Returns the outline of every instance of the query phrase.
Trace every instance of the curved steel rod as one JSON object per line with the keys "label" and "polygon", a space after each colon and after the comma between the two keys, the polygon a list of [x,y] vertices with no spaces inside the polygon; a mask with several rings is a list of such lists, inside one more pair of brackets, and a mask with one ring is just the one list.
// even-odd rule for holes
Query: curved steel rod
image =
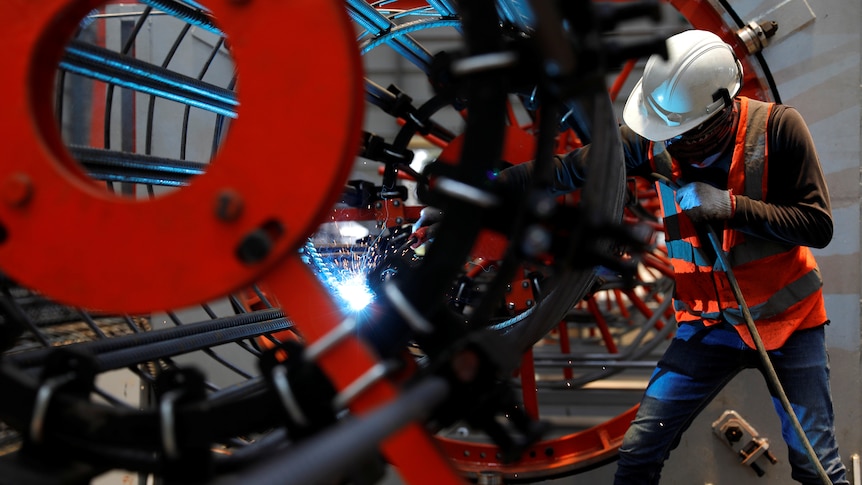
{"label": "curved steel rod", "polygon": [[230,117],[235,118],[239,103],[234,92],[154,65],[137,59],[122,55],[116,52],[78,41],[72,41],[67,48],[66,54],[60,64],[61,69],[117,86],[131,89],[200,108]]}

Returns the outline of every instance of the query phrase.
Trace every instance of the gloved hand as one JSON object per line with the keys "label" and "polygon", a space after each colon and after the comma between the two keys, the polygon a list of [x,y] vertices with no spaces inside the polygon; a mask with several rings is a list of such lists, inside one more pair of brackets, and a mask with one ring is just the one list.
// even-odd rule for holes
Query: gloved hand
{"label": "gloved hand", "polygon": [[443,217],[443,211],[434,207],[429,206],[421,209],[419,218],[412,227],[413,232],[408,239],[408,243],[412,249],[416,249],[434,238],[438,226]]}
{"label": "gloved hand", "polygon": [[443,219],[444,214],[442,210],[431,206],[427,206],[421,209],[419,218],[413,225],[412,230],[415,232],[421,227],[430,225],[440,221]]}
{"label": "gloved hand", "polygon": [[718,189],[708,184],[697,182],[693,182],[677,190],[676,195],[676,201],[684,212],[695,222],[705,220],[720,220],[732,218],[735,205],[734,197],[730,190]]}
{"label": "gloved hand", "polygon": [[436,223],[431,225],[421,227],[411,234],[408,239],[411,248],[416,249],[435,237],[438,224],[440,223]]}

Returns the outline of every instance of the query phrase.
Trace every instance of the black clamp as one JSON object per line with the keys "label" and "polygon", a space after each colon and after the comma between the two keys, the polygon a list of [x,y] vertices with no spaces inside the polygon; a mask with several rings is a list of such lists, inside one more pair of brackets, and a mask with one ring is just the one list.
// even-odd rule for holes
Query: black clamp
{"label": "black clamp", "polygon": [[413,105],[413,99],[394,85],[387,86],[387,91],[394,95],[393,101],[387,104],[384,108],[385,112],[397,118],[400,118],[414,125],[416,131],[424,135],[429,134],[431,129],[427,116],[421,114],[420,110]]}
{"label": "black clamp", "polygon": [[288,340],[262,354],[260,361],[261,370],[282,405],[284,421],[292,440],[298,440],[310,436],[336,422],[336,411],[333,404],[337,392],[326,374],[312,361],[305,357],[305,347],[297,341]]}
{"label": "black clamp", "polygon": [[408,165],[412,162],[414,154],[411,150],[405,149],[399,149],[392,145],[385,142],[383,138],[372,133],[367,132],[363,132],[359,154],[358,156],[387,164],[403,164]]}
{"label": "black clamp", "polygon": [[653,231],[645,224],[625,224],[620,221],[599,221],[587,214],[582,206],[557,206],[548,214],[534,215],[532,220],[527,222],[519,234],[511,236],[521,241],[517,247],[523,259],[531,261],[545,261],[549,255],[553,255],[555,262],[571,269],[580,270],[602,266],[619,273],[620,277],[630,285],[636,281],[638,262],[638,256],[651,248],[653,242]]}
{"label": "black clamp", "polygon": [[196,444],[191,446],[189,439],[183,439],[183,425],[177,418],[177,407],[206,400],[206,384],[204,374],[193,368],[173,368],[159,374],[154,384],[154,388],[158,401],[158,411],[161,441],[161,451],[164,458],[164,476],[170,480],[174,480],[180,483],[195,482],[213,474],[213,459],[209,445]]}
{"label": "black clamp", "polygon": [[400,192],[401,187],[397,186],[397,174],[399,167],[409,168],[414,156],[413,152],[406,148],[400,148],[386,142],[382,137],[368,132],[363,132],[359,156],[365,158],[383,163],[384,169],[382,184],[383,188],[379,193],[381,198],[392,198],[399,197],[406,200],[406,187]]}
{"label": "black clamp", "polygon": [[[4,276],[0,275],[0,287],[2,287],[2,292],[0,292],[0,351],[5,351],[13,347],[18,339],[27,329],[27,316],[19,306],[15,304],[13,295],[10,291],[10,286],[15,285]],[[2,234],[0,234],[0,240],[2,240]]]}
{"label": "black clamp", "polygon": [[[532,419],[523,409],[510,383],[511,370],[505,359],[518,354],[515,348],[507,349],[506,341],[495,332],[483,330],[470,333],[436,359],[427,370],[446,379],[451,385],[449,397],[435,412],[432,418],[434,426],[445,427],[461,420],[469,425],[486,433],[500,449],[501,459],[507,463],[518,460],[527,448],[541,439],[550,427],[548,423]],[[505,421],[497,419],[502,415],[507,417]]]}
{"label": "black clamp", "polygon": [[76,350],[65,348],[58,348],[48,356],[41,377],[41,384],[37,392],[33,408],[27,441],[28,446],[44,444],[45,438],[45,430],[48,419],[48,411],[52,400],[59,390],[82,399],[88,399],[94,385],[95,378],[98,373],[98,368],[92,355]]}

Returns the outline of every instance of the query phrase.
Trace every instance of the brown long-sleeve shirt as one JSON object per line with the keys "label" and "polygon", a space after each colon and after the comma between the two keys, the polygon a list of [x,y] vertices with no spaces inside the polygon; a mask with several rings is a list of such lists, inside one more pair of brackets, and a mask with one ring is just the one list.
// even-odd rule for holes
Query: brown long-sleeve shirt
{"label": "brown long-sleeve shirt", "polygon": [[[764,200],[756,200],[736,193],[736,210],[729,224],[735,229],[747,234],[782,243],[819,248],[825,247],[832,239],[833,225],[829,195],[813,140],[803,118],[794,108],[783,105],[775,105],[769,117],[767,139],[768,155],[767,192]],[[555,160],[555,180],[550,192],[556,194],[571,192],[584,183],[584,163],[589,150],[588,146],[573,151]],[[649,176],[652,170],[649,161],[649,141],[625,126],[620,127],[627,174],[633,176]],[[702,181],[722,189],[727,188],[727,175],[733,150],[732,142],[722,155],[710,167],[702,168],[684,166],[682,177],[686,182]],[[529,184],[533,168],[531,162],[506,169],[501,175],[504,183],[524,187]]]}

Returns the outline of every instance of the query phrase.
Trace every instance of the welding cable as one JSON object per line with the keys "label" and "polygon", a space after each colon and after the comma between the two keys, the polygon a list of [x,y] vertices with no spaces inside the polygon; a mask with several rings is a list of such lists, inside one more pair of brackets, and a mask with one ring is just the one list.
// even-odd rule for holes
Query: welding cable
{"label": "welding cable", "polygon": [[[718,259],[724,269],[735,298],[743,315],[745,323],[751,336],[763,365],[766,378],[774,388],[783,408],[790,419],[795,432],[805,448],[810,460],[815,467],[818,475],[824,485],[833,485],[830,479],[805,433],[780,381],[763,343],[738,282],[730,266],[727,256],[722,247],[714,228],[709,223],[703,223],[707,232],[710,242],[714,249]],[[680,186],[668,178],[658,173],[654,173],[650,176],[678,191]]]}

